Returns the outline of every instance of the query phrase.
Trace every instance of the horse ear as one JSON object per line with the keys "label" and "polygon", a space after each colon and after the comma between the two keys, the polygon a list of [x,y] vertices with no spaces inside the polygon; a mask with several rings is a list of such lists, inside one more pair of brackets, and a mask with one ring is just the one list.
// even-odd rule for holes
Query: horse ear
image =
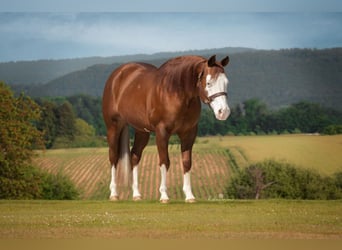
{"label": "horse ear", "polygon": [[215,65],[216,61],[216,55],[211,56],[208,60],[208,66],[211,67]]}
{"label": "horse ear", "polygon": [[225,57],[225,58],[221,60],[221,63],[222,67],[226,67],[224,66],[228,65],[229,61],[229,56]]}

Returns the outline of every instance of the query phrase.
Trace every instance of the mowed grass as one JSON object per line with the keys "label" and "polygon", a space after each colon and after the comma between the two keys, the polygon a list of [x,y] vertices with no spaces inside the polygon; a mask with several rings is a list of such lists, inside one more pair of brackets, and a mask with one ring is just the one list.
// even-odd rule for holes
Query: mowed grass
{"label": "mowed grass", "polygon": [[157,202],[141,202],[135,203],[131,201],[110,202],[106,201],[81,201],[0,201],[0,239],[83,239],[87,238],[96,239],[342,239],[342,201],[303,201],[275,200],[253,201],[204,201],[193,204],[186,204],[182,202],[172,202],[168,204],[161,204]]}

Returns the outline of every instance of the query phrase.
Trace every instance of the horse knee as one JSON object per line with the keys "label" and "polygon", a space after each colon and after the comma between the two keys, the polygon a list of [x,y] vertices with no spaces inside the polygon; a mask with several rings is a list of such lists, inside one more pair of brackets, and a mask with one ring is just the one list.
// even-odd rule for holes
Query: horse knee
{"label": "horse knee", "polygon": [[141,157],[141,155],[138,155],[132,152],[131,160],[132,164],[133,167],[139,164]]}
{"label": "horse knee", "polygon": [[164,159],[166,160],[161,160],[159,164],[159,166],[163,166],[163,164],[166,168],[166,170],[168,170],[170,166],[170,160],[168,159]]}
{"label": "horse knee", "polygon": [[186,173],[190,171],[191,169],[191,167],[192,163],[190,159],[185,159],[187,160],[183,160],[183,167],[184,173]]}

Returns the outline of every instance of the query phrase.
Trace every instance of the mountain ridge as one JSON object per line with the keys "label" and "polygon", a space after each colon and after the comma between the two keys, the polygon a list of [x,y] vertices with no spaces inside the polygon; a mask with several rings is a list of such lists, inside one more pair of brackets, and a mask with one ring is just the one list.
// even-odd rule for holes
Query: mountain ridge
{"label": "mountain ridge", "polygon": [[224,50],[228,54],[239,53],[245,51],[252,51],[255,49],[238,47],[226,47],[222,48],[210,49],[167,52],[159,52],[151,54],[135,54],[103,57],[97,56],[80,58],[58,59],[44,59],[32,61],[20,61],[0,62],[0,79],[10,85],[22,85],[41,84],[45,84],[57,78],[72,72],[85,69],[93,65],[100,64],[104,64],[125,63],[131,61],[142,61],[169,58],[182,55],[189,54],[223,53]]}
{"label": "mountain ridge", "polygon": [[[230,82],[228,91],[230,107],[236,105],[248,99],[255,98],[260,99],[274,109],[286,106],[301,101],[306,101],[318,103],[324,106],[342,110],[342,48],[322,49],[295,49],[273,50],[250,50],[228,53],[225,48],[214,50],[194,51],[194,53],[184,52],[178,52],[185,54],[198,54],[207,57],[217,53],[218,60],[229,54],[231,63],[225,68]],[[102,96],[103,87],[111,72],[123,62],[118,62],[110,64],[97,64],[89,66],[85,69],[77,70],[56,78],[44,84],[18,85],[11,85],[16,93],[23,92],[33,97],[52,96],[50,97],[84,94],[98,97]],[[153,59],[140,60],[132,58],[128,61],[142,61],[159,66],[170,58],[161,53]],[[177,56],[182,54],[172,54]]]}

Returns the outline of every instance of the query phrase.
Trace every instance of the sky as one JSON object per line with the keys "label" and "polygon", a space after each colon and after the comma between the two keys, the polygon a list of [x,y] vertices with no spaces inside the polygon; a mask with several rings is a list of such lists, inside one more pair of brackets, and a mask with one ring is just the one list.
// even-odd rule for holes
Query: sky
{"label": "sky", "polygon": [[124,55],[140,53],[149,54],[168,51],[179,51],[227,47],[245,47],[259,49],[305,48],[321,48],[342,47],[342,1],[328,0],[322,1],[312,0],[292,1],[294,0],[280,1],[262,0],[258,1],[242,0],[237,4],[232,1],[216,0],[207,1],[183,0],[164,1],[150,0],[143,1],[139,0],[114,1],[102,0],[95,1],[85,0],[70,1],[65,0],[53,1],[48,6],[49,1],[37,0],[27,1],[11,0],[13,1],[1,0],[0,15],[0,62],[26,60],[73,58],[93,56],[107,56]]}

